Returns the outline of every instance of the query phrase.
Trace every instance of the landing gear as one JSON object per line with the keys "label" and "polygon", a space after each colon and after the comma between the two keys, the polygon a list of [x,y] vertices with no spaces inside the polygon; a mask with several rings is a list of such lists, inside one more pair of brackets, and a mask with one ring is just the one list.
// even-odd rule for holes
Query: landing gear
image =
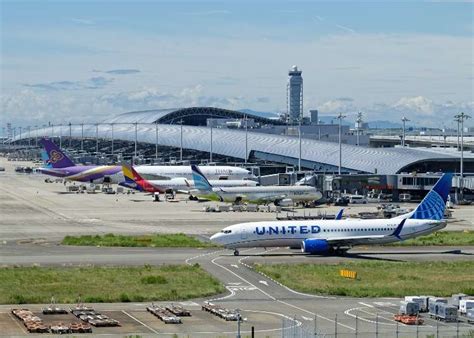
{"label": "landing gear", "polygon": [[240,253],[239,252],[236,248],[234,251],[234,256],[239,256]]}
{"label": "landing gear", "polygon": [[333,247],[332,249],[331,247],[330,253],[337,256],[345,256],[346,252],[351,248],[347,248]]}

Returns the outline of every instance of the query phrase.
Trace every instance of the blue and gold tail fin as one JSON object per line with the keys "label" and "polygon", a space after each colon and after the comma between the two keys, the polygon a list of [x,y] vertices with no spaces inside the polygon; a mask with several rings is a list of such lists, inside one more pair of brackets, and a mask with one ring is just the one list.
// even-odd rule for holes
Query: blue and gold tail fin
{"label": "blue and gold tail fin", "polygon": [[212,191],[212,186],[208,180],[201,171],[196,165],[191,165],[192,171],[192,176],[194,181],[194,185],[196,189],[203,191]]}
{"label": "blue and gold tail fin", "polygon": [[412,215],[408,218],[415,219],[423,219],[440,220],[444,218],[444,215],[446,204],[450,190],[451,190],[453,174],[447,173],[442,175],[438,181],[428,193],[422,201],[413,212],[409,213]]}

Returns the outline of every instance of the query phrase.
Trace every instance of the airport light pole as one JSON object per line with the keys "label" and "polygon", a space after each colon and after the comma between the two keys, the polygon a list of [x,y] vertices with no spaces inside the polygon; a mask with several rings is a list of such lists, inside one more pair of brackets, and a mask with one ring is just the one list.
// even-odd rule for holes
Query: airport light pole
{"label": "airport light pole", "polygon": [[463,199],[463,168],[463,149],[464,151],[463,142],[464,120],[466,120],[470,118],[471,117],[463,112],[462,112],[454,117],[459,120],[461,125],[461,149],[460,168],[460,191],[461,199]]}
{"label": "airport light pole", "polygon": [[31,128],[32,127],[28,126],[28,146],[31,146]]}
{"label": "airport light pole", "polygon": [[185,121],[181,120],[177,122],[180,124],[180,162],[184,161],[183,160],[183,122]]}
{"label": "airport light pole", "polygon": [[461,121],[457,114],[454,119],[457,123],[457,149],[459,152],[460,148],[459,136],[460,132],[460,123]]}
{"label": "airport light pole", "polygon": [[211,118],[210,129],[210,163],[212,163],[213,159],[213,128],[212,124],[213,122]]}
{"label": "airport light pole", "polygon": [[51,124],[51,139],[54,143],[54,124]]}
{"label": "airport light pole", "polygon": [[247,164],[248,150],[248,117],[246,114],[244,118],[245,120],[245,164]]}
{"label": "airport light pole", "polygon": [[134,158],[132,162],[134,165],[135,163],[135,162],[137,155],[137,144],[138,132],[137,125],[138,127],[138,122],[136,122],[134,123],[135,127],[135,135],[134,152]]}
{"label": "airport light pole", "polygon": [[322,120],[320,119],[318,119],[318,140],[321,140],[321,124]]}
{"label": "airport light pole", "polygon": [[341,113],[338,114],[337,118],[339,121],[339,161],[338,174],[341,175],[342,161],[342,121],[346,116]]}
{"label": "airport light pole", "polygon": [[155,159],[157,162],[158,158],[158,152],[159,134],[159,130],[158,123],[156,120],[155,125]]}
{"label": "airport light pole", "polygon": [[356,145],[359,146],[360,144],[360,126],[363,121],[362,118],[362,112],[358,112],[356,122],[357,123],[356,130]]}
{"label": "airport light pole", "polygon": [[84,148],[83,149],[84,141],[84,123],[81,123],[81,152],[82,152]]}
{"label": "airport light pole", "polygon": [[99,149],[99,125],[100,124],[96,123],[96,156],[98,155]]}
{"label": "airport light pole", "polygon": [[62,124],[59,124],[59,148],[62,148]]}
{"label": "airport light pole", "polygon": [[405,147],[406,128],[406,122],[411,121],[406,117],[405,116],[401,119],[403,124],[402,137],[402,141],[401,143],[402,147]]}
{"label": "airport light pole", "polygon": [[111,123],[111,151],[112,159],[113,161],[114,151],[114,123]]}
{"label": "airport light pole", "polygon": [[72,138],[72,125],[70,121],[69,123],[69,148],[71,148]]}
{"label": "airport light pole", "polygon": [[19,140],[18,144],[21,144],[22,132],[22,128],[20,125],[19,130]]}
{"label": "airport light pole", "polygon": [[302,148],[302,143],[301,126],[301,117],[299,120],[298,130],[299,144],[299,150],[298,165],[298,169],[301,173],[301,166]]}

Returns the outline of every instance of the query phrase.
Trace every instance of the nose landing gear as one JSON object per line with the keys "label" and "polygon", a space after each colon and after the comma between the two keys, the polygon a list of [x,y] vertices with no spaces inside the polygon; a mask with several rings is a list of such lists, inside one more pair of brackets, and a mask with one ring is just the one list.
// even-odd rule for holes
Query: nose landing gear
{"label": "nose landing gear", "polygon": [[235,255],[233,256],[239,256],[240,253],[239,252],[237,249],[235,249],[233,254]]}

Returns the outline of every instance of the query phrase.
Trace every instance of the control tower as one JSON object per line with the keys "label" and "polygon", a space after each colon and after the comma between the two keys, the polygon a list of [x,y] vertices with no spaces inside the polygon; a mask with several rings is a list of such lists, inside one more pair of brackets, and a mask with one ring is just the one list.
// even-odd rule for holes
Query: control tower
{"label": "control tower", "polygon": [[295,125],[299,123],[302,119],[303,115],[303,79],[301,75],[302,71],[298,69],[299,68],[295,65],[290,68],[288,75],[289,75],[287,86],[287,121],[289,125]]}

